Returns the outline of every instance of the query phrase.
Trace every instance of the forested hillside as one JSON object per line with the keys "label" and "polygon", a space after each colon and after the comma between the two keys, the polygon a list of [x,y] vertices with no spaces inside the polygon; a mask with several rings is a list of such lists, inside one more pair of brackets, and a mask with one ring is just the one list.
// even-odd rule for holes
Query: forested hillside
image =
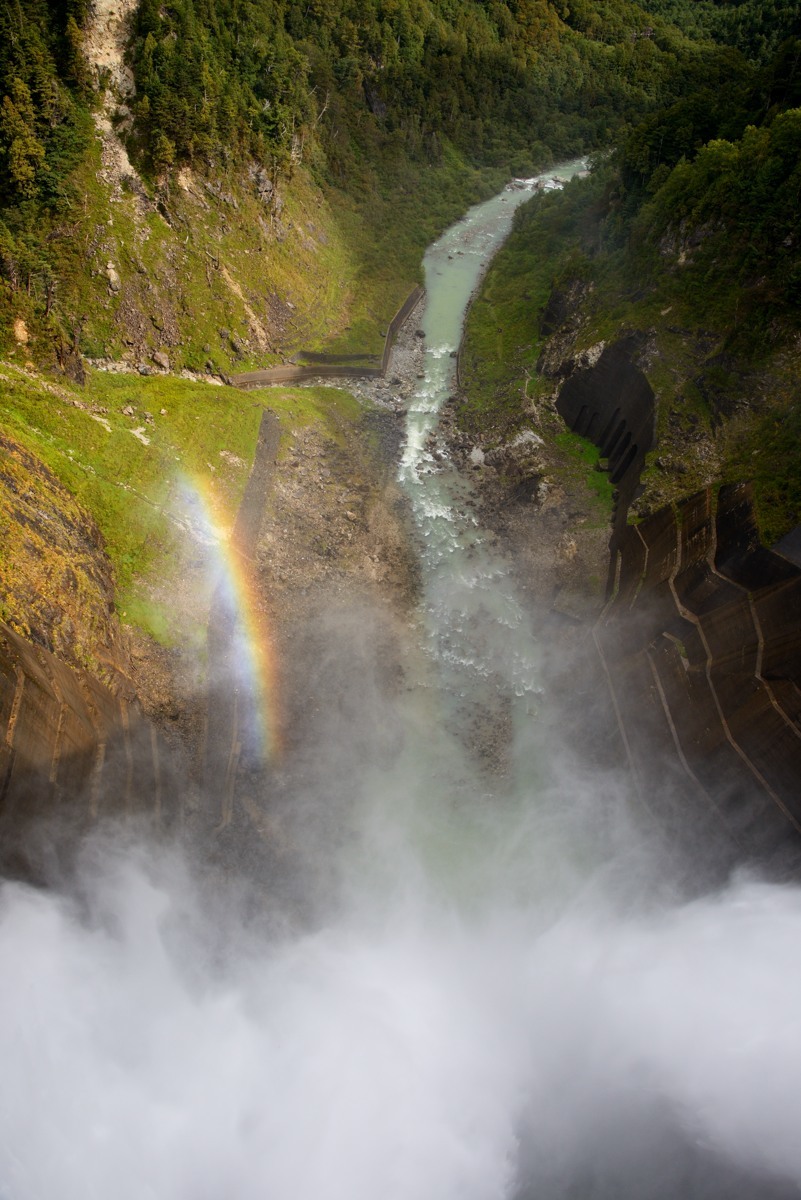
{"label": "forested hillside", "polygon": [[[499,437],[525,418],[520,401],[520,379],[542,369],[529,388],[545,396],[554,386],[553,371],[598,344],[633,335],[640,347],[639,360],[657,397],[657,442],[649,458],[633,519],[697,488],[723,480],[754,480],[761,533],[769,544],[801,522],[801,407],[799,403],[799,333],[801,329],[801,242],[798,237],[801,190],[801,46],[798,6],[787,7],[760,31],[742,5],[739,39],[750,54],[723,50],[717,62],[727,68],[633,127],[589,180],[576,182],[556,201],[546,196],[520,215],[515,234],[496,263],[471,317],[465,363],[467,391],[461,418],[471,429]],[[501,347],[494,331],[505,329]]]}
{"label": "forested hillside", "polygon": [[[564,0],[368,0],[173,0],[140,0],[126,29],[126,88],[85,51],[104,10],[102,0],[0,0],[0,269],[5,327],[16,314],[44,327],[62,362],[76,352],[121,354],[127,341],[140,356],[149,339],[138,328],[156,302],[174,314],[173,356],[194,367],[236,359],[291,348],[302,337],[318,343],[350,320],[363,337],[375,336],[414,275],[421,248],[464,205],[509,174],[525,174],[557,157],[608,147],[634,122],[705,88],[724,90],[743,71],[742,49],[753,58],[768,53],[793,4],[694,4],[686,0],[568,2]],[[322,271],[332,279],[326,301],[306,295],[304,279],[278,269],[274,298],[257,289],[264,272],[247,260],[276,242],[309,242],[284,206],[299,175],[331,205],[322,236],[340,247]],[[215,242],[223,242],[225,268],[253,311],[289,304],[311,314],[293,331],[267,318],[267,337],[236,335],[234,347],[206,331],[193,342],[194,313]],[[121,184],[138,195],[138,219],[115,240],[96,232],[114,222],[100,187],[96,123],[110,118],[133,165]],[[186,191],[197,178],[213,210],[223,208],[216,233],[184,206],[176,179]],[[225,288],[209,325],[213,328],[251,319]],[[249,249],[244,236],[225,251],[225,236],[252,228],[260,212],[270,225]],[[118,316],[129,276],[134,293],[146,278],[153,295],[129,299],[138,320]],[[180,273],[193,281],[181,294],[162,296],[163,281],[181,261]],[[372,287],[364,312],[347,312],[348,298]],[[107,270],[122,277],[122,295],[105,296]],[[150,246],[127,261],[125,247],[137,238]],[[185,261],[199,238],[198,263]],[[398,237],[387,236],[394,219]]]}
{"label": "forested hillside", "polygon": [[201,160],[207,163],[244,152],[285,162],[318,126],[334,173],[347,177],[348,151],[370,150],[372,139],[390,138],[412,155],[423,152],[436,159],[446,137],[477,162],[504,165],[517,158],[521,171],[550,152],[604,144],[627,116],[683,90],[683,73],[699,70],[680,31],[626,0],[602,6],[575,6],[547,0],[446,4],[425,0],[400,0],[394,4],[331,0],[327,2],[243,4],[230,0],[184,0],[165,9],[154,0],[145,0],[137,14],[133,55],[138,88],[137,129],[143,145],[156,162]]}

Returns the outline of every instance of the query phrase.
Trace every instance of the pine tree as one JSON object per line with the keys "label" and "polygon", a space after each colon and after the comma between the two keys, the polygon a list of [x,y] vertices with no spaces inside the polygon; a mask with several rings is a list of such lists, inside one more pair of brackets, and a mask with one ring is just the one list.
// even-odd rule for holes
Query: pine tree
{"label": "pine tree", "polygon": [[22,80],[16,77],[11,80],[10,95],[4,96],[0,106],[0,157],[9,190],[20,197],[27,198],[35,196],[37,191],[37,179],[44,165],[45,147],[36,135],[36,116],[30,90]]}

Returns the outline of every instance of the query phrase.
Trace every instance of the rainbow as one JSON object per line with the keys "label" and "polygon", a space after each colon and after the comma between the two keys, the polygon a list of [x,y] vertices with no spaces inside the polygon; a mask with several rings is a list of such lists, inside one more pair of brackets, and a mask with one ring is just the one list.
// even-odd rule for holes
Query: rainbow
{"label": "rainbow", "polygon": [[282,752],[282,724],[279,697],[277,659],[264,599],[257,586],[255,559],[236,543],[235,531],[222,528],[215,514],[217,504],[211,490],[202,479],[183,476],[180,482],[184,523],[195,540],[201,541],[210,553],[211,612],[220,604],[231,622],[232,642],[229,658],[231,673],[228,682],[236,690],[241,739],[246,745],[248,758],[263,763],[276,760]]}

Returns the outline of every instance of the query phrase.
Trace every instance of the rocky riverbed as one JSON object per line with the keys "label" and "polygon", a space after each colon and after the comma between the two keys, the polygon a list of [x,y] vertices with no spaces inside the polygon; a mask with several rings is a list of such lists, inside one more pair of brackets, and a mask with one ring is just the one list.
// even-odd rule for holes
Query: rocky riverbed
{"label": "rocky riverbed", "polygon": [[454,395],[446,407],[430,448],[435,457],[449,456],[470,479],[474,496],[475,512],[481,524],[493,532],[514,565],[513,569],[526,597],[539,614],[563,619],[568,625],[593,617],[600,609],[608,567],[609,517],[587,484],[586,468],[569,457],[555,440],[566,428],[548,400],[528,408],[529,423],[506,442],[483,443],[459,429],[457,414],[458,400]]}

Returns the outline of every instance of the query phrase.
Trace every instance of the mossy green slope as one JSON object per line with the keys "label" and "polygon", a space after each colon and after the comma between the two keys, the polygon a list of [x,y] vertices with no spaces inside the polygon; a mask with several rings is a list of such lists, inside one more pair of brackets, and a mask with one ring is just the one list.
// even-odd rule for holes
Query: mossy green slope
{"label": "mossy green slope", "polygon": [[164,641],[179,640],[188,632],[181,629],[181,615],[152,604],[151,583],[180,577],[183,562],[198,553],[193,534],[203,535],[203,515],[197,511],[198,502],[224,538],[229,532],[250,471],[263,407],[268,406],[295,429],[312,422],[325,427],[358,417],[358,407],[350,396],[334,389],[274,389],[248,392],[168,377],[150,378],[93,372],[84,388],[57,385],[7,362],[0,364],[0,428],[36,455],[98,523],[114,571],[119,613]]}

